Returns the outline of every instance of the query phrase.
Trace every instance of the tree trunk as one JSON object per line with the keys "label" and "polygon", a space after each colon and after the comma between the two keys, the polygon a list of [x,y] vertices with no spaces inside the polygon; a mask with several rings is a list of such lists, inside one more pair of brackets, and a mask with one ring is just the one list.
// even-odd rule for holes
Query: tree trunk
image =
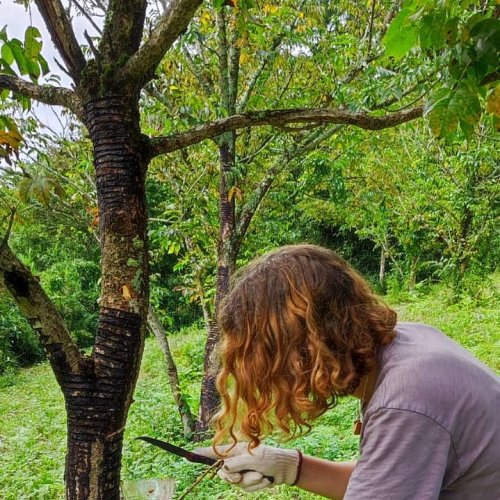
{"label": "tree trunk", "polygon": [[182,395],[177,368],[169,347],[167,336],[156,313],[152,307],[149,307],[148,325],[155,336],[164,356],[167,368],[167,373],[173,397],[179,412],[185,437],[191,437],[195,430],[195,422],[189,406]]}
{"label": "tree trunk", "polygon": [[95,366],[96,372],[83,377],[73,376],[64,381],[62,387],[65,398],[68,417],[68,453],[66,459],[66,495],[68,500],[95,499],[119,499],[120,469],[123,435],[128,409],[139,366],[138,358],[130,356],[128,350],[137,352],[137,348],[141,341],[140,319],[137,315],[115,310],[102,311],[98,334],[94,348]]}
{"label": "tree trunk", "polygon": [[233,132],[222,135],[219,144],[220,169],[219,202],[220,231],[218,245],[218,260],[215,303],[215,317],[210,323],[205,349],[204,364],[204,372],[200,400],[200,408],[196,431],[197,440],[206,436],[211,418],[219,408],[220,398],[216,388],[216,378],[219,367],[217,359],[213,355],[214,350],[220,338],[220,334],[217,322],[217,317],[221,301],[229,289],[229,279],[235,269],[236,261],[236,234],[234,198],[229,199],[228,192],[230,188],[228,177],[235,163],[235,148],[236,136]]}
{"label": "tree trunk", "polygon": [[381,246],[380,256],[379,275],[379,283],[382,289],[384,288],[385,284],[385,279],[386,259],[386,254],[385,250],[383,246]]}
{"label": "tree trunk", "polygon": [[410,264],[409,277],[409,290],[414,290],[414,289],[416,285],[417,273],[418,267],[419,257],[412,257]]}
{"label": "tree trunk", "polygon": [[67,498],[71,500],[107,500],[120,498],[120,465],[122,449],[123,431],[139,371],[145,337],[149,283],[148,279],[147,226],[144,183],[147,164],[147,153],[139,128],[139,117],[136,100],[132,97],[109,96],[92,100],[86,104],[86,122],[94,147],[96,182],[99,206],[99,224],[102,255],[102,271],[99,327],[92,355],[93,371],[83,376],[70,376],[61,382],[68,414],[68,451],[65,474]]}

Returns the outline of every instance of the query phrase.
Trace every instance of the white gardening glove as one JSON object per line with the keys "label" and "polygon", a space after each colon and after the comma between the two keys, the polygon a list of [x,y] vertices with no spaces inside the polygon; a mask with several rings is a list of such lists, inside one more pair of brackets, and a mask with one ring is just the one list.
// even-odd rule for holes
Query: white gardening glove
{"label": "white gardening glove", "polygon": [[[229,453],[229,457],[223,459],[223,466],[218,470],[218,475],[229,483],[237,485],[247,492],[253,492],[267,487],[271,487],[281,484],[293,485],[297,482],[303,455],[297,450],[283,449],[260,445],[249,452],[247,442],[239,442]],[[196,453],[220,460],[211,447],[195,449]],[[230,446],[222,446],[217,449],[224,453]]]}

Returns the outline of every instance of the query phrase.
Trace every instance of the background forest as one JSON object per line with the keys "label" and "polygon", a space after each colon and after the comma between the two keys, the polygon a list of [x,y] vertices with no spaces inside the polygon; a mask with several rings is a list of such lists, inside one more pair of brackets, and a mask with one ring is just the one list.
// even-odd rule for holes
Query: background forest
{"label": "background forest", "polygon": [[[316,0],[295,2],[215,1],[203,4],[148,77],[138,103],[141,133],[151,138],[151,161],[145,181],[148,224],[146,243],[150,285],[145,354],[127,428],[122,466],[125,479],[175,476],[178,492],[186,488],[202,470],[131,440],[139,434],[155,435],[182,444],[206,437],[212,383],[207,370],[218,335],[216,313],[233,271],[253,258],[279,245],[307,242],[330,247],[351,262],[397,310],[403,320],[426,321],[442,329],[499,372],[500,334],[498,330],[499,246],[498,226],[500,89],[498,85],[500,40],[499,7],[495,1],[405,1],[332,2]],[[103,220],[96,178],[95,142],[74,106],[61,113],[58,127],[43,123],[30,112],[33,100],[60,105],[19,83],[60,85],[66,77],[60,62],[47,61],[41,49],[49,43],[35,26],[27,27],[23,41],[9,36],[9,26],[0,31],[0,206],[2,221],[0,238],[31,271],[61,315],[78,349],[91,357],[105,288],[101,281]],[[6,286],[0,287],[0,453],[6,458],[0,469],[0,498],[57,498],[62,496],[66,416],[63,397],[50,371],[39,337]],[[333,459],[353,458],[358,447],[350,428],[355,409],[349,400],[323,417],[313,433],[289,445]],[[110,2],[88,0],[65,5],[68,20],[80,18],[89,25],[79,43],[84,59],[100,62],[101,35],[110,25]],[[120,292],[135,313],[134,290],[146,288],[141,257],[142,242],[135,238],[120,257],[132,278]],[[183,2],[151,2],[145,14],[144,39],[160,25],[164,15]],[[241,498],[216,481],[202,483],[193,498]],[[283,489],[272,498],[313,498]],[[297,111],[299,118],[282,118],[281,110]],[[59,2],[36,2],[39,9]],[[5,281],[9,272],[0,266]]]}

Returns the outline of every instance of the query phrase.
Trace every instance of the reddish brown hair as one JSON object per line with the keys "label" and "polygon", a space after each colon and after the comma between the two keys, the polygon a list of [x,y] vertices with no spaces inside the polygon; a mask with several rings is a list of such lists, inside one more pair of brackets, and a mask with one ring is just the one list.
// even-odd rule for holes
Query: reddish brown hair
{"label": "reddish brown hair", "polygon": [[336,404],[337,397],[351,394],[358,385],[361,377],[373,367],[380,346],[392,342],[397,315],[374,294],[366,281],[341,258],[332,251],[314,245],[293,245],[275,250],[252,262],[237,273],[230,292],[220,308],[219,320],[223,335],[221,350],[222,369],[218,377],[217,385],[224,405],[216,418],[217,435],[214,441],[216,445],[229,436],[235,441],[241,437],[250,440],[250,447],[257,446],[262,438],[278,426],[287,436],[294,436],[310,428],[310,422]]}

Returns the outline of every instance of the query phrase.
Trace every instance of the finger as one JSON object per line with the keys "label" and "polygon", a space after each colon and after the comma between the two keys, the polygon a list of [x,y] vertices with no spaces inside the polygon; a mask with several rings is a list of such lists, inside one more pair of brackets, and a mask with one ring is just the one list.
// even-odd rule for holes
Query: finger
{"label": "finger", "polygon": [[244,488],[246,487],[250,487],[258,484],[263,481],[263,476],[260,472],[252,470],[244,473],[241,473],[242,478],[241,479],[240,486]]}
{"label": "finger", "polygon": [[242,474],[241,474],[237,472],[235,473],[231,473],[221,468],[218,472],[218,476],[227,482],[231,484],[238,484],[241,482],[242,478]]}
{"label": "finger", "polygon": [[261,481],[258,483],[250,486],[246,486],[242,485],[241,488],[246,492],[250,493],[258,491],[262,489],[272,487],[273,483],[264,477],[263,477]]}
{"label": "finger", "polygon": [[224,459],[224,468],[230,472],[238,472],[244,470],[258,470],[261,461],[256,457],[247,453],[241,455],[233,456]]}
{"label": "finger", "polygon": [[227,454],[231,457],[246,453],[247,447],[247,443],[240,442],[235,445],[228,445],[216,446],[216,451],[214,451],[213,447],[205,447],[195,448],[192,452],[208,457],[216,459],[220,459],[225,458]]}
{"label": "finger", "polygon": [[206,457],[207,457],[215,459],[219,459],[220,457],[216,454],[212,448],[213,447],[201,447],[199,448],[195,448],[192,452]]}

